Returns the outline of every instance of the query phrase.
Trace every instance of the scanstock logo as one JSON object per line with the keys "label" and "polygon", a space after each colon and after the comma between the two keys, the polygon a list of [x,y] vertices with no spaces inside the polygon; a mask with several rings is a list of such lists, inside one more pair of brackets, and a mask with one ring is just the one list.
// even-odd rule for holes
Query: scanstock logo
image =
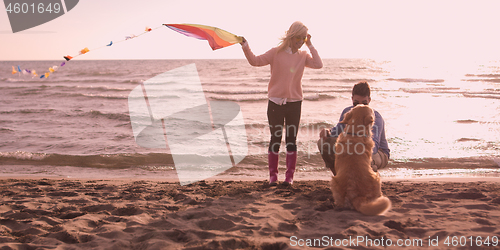
{"label": "scanstock logo", "polygon": [[194,63],[165,72],[150,79],[133,89],[128,98],[129,111],[133,133],[137,144],[142,147],[170,149],[178,177],[181,185],[185,185],[212,177],[238,164],[248,154],[248,146],[245,126],[240,106],[236,103],[228,101],[207,101]]}
{"label": "scanstock logo", "polygon": [[14,33],[28,29],[37,26],[55,19],[65,14],[72,9],[78,4],[79,0],[8,0],[4,0],[5,7],[11,26],[13,34]]}

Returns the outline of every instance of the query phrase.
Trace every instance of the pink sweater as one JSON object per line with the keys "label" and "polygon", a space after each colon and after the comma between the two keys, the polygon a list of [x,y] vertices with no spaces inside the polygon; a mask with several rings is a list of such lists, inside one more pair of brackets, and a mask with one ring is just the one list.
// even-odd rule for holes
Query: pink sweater
{"label": "pink sweater", "polygon": [[323,65],[322,61],[317,51],[313,46],[309,47],[312,56],[305,51],[300,50],[293,54],[287,52],[283,50],[278,53],[278,47],[273,48],[259,56],[255,56],[249,47],[247,42],[242,47],[248,62],[253,66],[264,66],[270,64],[271,68],[271,76],[268,87],[268,98],[285,98],[295,100],[303,100],[302,82],[302,78],[305,67],[320,69]]}

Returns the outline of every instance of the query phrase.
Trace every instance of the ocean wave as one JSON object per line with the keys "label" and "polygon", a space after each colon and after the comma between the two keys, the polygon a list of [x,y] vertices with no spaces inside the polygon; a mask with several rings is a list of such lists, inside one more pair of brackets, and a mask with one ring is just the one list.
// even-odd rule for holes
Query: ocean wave
{"label": "ocean wave", "polygon": [[[40,153],[36,153],[20,151],[14,152],[0,152],[0,164],[6,165],[35,166],[61,166],[84,167],[111,169],[124,169],[137,167],[153,171],[170,171],[175,169],[175,164],[172,155],[167,153],[149,153],[145,154],[133,153],[86,155],[73,155]],[[453,170],[461,169],[461,172],[474,171],[482,169],[486,172],[490,170],[500,171],[500,159],[489,157],[471,157],[467,158],[434,158],[395,160],[391,159],[387,168],[382,170],[381,173],[384,177],[391,177],[391,172],[405,170],[422,171],[428,174],[436,173],[441,171],[443,175]],[[299,151],[297,162],[297,175],[301,172],[318,172],[327,171],[321,156],[319,153],[311,153]],[[263,153],[247,155],[232,171],[237,171],[247,169],[264,170],[268,163],[267,152],[261,152]],[[280,152],[281,158],[285,158],[286,152]]]}
{"label": "ocean wave", "polygon": [[250,129],[262,129],[264,128],[266,129],[270,126],[266,123],[245,123],[245,127],[247,130]]}
{"label": "ocean wave", "polygon": [[[299,128],[302,129],[314,128],[314,129],[318,128],[322,129],[323,128],[330,128],[334,126],[330,122],[324,121],[314,121],[312,122],[302,122],[299,124]],[[268,129],[269,125],[266,123],[248,123],[244,126],[248,129],[261,129],[263,128]],[[267,142],[267,137],[266,140]]]}
{"label": "ocean wave", "polygon": [[490,99],[500,99],[500,92],[496,89],[485,89],[485,91],[479,91],[473,92],[466,90],[462,89],[459,87],[431,87],[427,88],[400,88],[399,91],[410,93],[421,93],[444,94],[461,94],[465,97],[483,98]]}
{"label": "ocean wave", "polygon": [[455,121],[456,123],[465,124],[479,123],[479,121],[468,119],[466,120],[457,120]]}
{"label": "ocean wave", "polygon": [[500,99],[500,95],[492,95],[488,93],[489,94],[483,93],[472,93],[474,94],[463,93],[464,98],[465,97],[472,98],[476,98],[493,99]]}
{"label": "ocean wave", "polygon": [[[319,129],[326,128],[330,128],[334,126],[329,122],[323,121],[319,121],[315,122],[301,123],[300,126],[299,124],[300,128],[321,128]],[[318,132],[319,134],[319,131]]]}
{"label": "ocean wave", "polygon": [[312,101],[317,101],[322,100],[333,99],[337,98],[337,96],[329,94],[323,93],[314,93],[316,94],[309,95],[305,95],[303,99],[305,100]]}
{"label": "ocean wave", "polygon": [[319,83],[320,84],[308,83],[306,84],[304,84],[303,87],[305,90],[309,88],[318,88],[325,89],[325,91],[336,91],[347,90],[352,91],[352,86],[351,84],[343,85],[331,84],[333,85],[326,85]]}
{"label": "ocean wave", "polygon": [[385,80],[389,81],[393,81],[409,83],[421,82],[424,83],[441,83],[446,81],[443,79],[426,79],[408,78],[388,78]]}
{"label": "ocean wave", "polygon": [[[422,175],[435,173],[440,171],[443,176],[451,170],[461,170],[458,172],[472,172],[483,169],[485,173],[489,170],[497,171],[494,173],[499,174],[500,168],[500,159],[489,157],[470,157],[468,158],[435,158],[415,159],[395,160],[391,159],[386,169],[381,170],[380,174],[386,177],[395,177],[390,174],[401,170],[422,171]],[[298,151],[297,165],[298,173],[303,172],[327,171],[325,167],[324,162],[320,154],[318,153],[311,154],[307,152]],[[253,167],[257,169],[261,169],[268,165],[267,153],[263,153],[261,154],[249,155],[240,162],[242,168]],[[285,158],[286,152],[280,152],[280,158]]]}
{"label": "ocean wave", "polygon": [[53,76],[48,78],[40,79],[38,77],[32,78],[2,78],[0,82],[15,83],[30,83],[39,84],[40,82],[49,83],[64,83],[62,84],[71,83],[94,84],[98,83],[111,84],[118,83],[122,83],[139,84],[145,80],[143,79],[137,79],[123,78],[123,75],[119,78],[73,78]]}
{"label": "ocean wave", "polygon": [[5,132],[14,132],[14,130],[6,128],[0,128],[0,133]]}
{"label": "ocean wave", "polygon": [[87,71],[81,71],[65,72],[65,76],[68,77],[104,77],[108,76],[113,77],[122,77],[124,73],[129,74],[132,72],[128,70],[118,71],[110,71],[112,70],[105,71],[101,70],[97,71],[89,70]]}
{"label": "ocean wave", "polygon": [[[306,80],[316,82],[332,82],[351,83],[355,83],[363,81],[369,82],[373,82],[375,81],[374,79],[360,78],[346,78],[342,79],[330,78],[326,77],[328,78],[317,78],[303,79]],[[351,87],[352,89],[352,86]]]}
{"label": "ocean wave", "polygon": [[254,95],[250,96],[246,95],[233,95],[229,96],[217,95],[208,95],[207,97],[211,100],[226,101],[245,102],[261,101],[266,100],[268,99],[267,95]]}
{"label": "ocean wave", "polygon": [[89,155],[70,155],[58,154],[36,153],[17,151],[15,152],[0,152],[0,163],[4,164],[19,165],[40,165],[63,166],[88,167],[103,168],[116,169],[134,167],[147,166],[151,165],[156,166],[171,166],[174,164],[172,156],[169,154],[156,153],[142,154],[111,154]]}
{"label": "ocean wave", "polygon": [[342,70],[365,70],[369,68],[362,66],[361,66],[339,66],[338,68]]}
{"label": "ocean wave", "polygon": [[2,78],[1,81],[4,82],[9,82],[13,83],[22,82],[39,82],[34,80],[39,80],[36,78],[31,79],[19,78]]}
{"label": "ocean wave", "polygon": [[313,81],[320,81],[318,82],[325,81],[333,81],[336,79],[330,78],[310,78],[312,79],[308,79],[306,80]]}
{"label": "ocean wave", "polygon": [[255,78],[255,81],[260,82],[269,82],[270,78]]}
{"label": "ocean wave", "polygon": [[496,162],[498,159],[491,157],[468,157],[466,158],[431,158],[409,159],[403,159],[391,160],[389,167],[394,168],[426,169],[459,169],[457,168],[465,169],[488,168],[492,168],[496,169],[500,168],[500,164]]}
{"label": "ocean wave", "polygon": [[[117,95],[101,94],[80,94],[80,96],[94,98],[112,99],[128,99],[128,96],[121,95]],[[74,94],[77,95],[79,94]]]}
{"label": "ocean wave", "polygon": [[464,90],[463,92],[460,88],[456,87],[432,87],[428,88],[401,88],[398,90],[408,93],[434,93],[453,94],[461,94],[466,92]]}
{"label": "ocean wave", "polygon": [[[106,91],[119,92],[124,91],[129,92],[133,89],[129,88],[125,88],[106,86],[82,86],[80,85],[75,87],[78,89],[84,90],[99,91]],[[61,88],[66,89],[72,88],[74,87],[69,87],[61,86]]]}
{"label": "ocean wave", "polygon": [[247,94],[267,94],[267,89],[265,90],[204,90],[205,93],[222,94],[228,95]]}
{"label": "ocean wave", "polygon": [[4,111],[0,112],[0,114],[42,114],[53,113],[57,110],[53,109],[18,109],[20,110],[16,110]]}
{"label": "ocean wave", "polygon": [[0,88],[0,92],[1,90],[3,94],[5,92],[3,91],[16,90],[24,89],[27,87],[23,86],[3,86],[1,87]]}
{"label": "ocean wave", "polygon": [[[261,93],[257,94],[243,94],[213,95],[209,94],[207,97],[212,100],[226,101],[245,102],[263,101],[267,101],[268,99],[267,93]],[[303,92],[308,93],[313,92],[313,94],[305,94],[303,99],[309,101],[313,101],[326,100],[338,98],[338,95],[329,94],[325,93],[316,93],[319,91],[308,90]],[[344,92],[346,91],[332,91],[338,93]]]}
{"label": "ocean wave", "polygon": [[[334,126],[330,122],[324,121],[314,121],[312,122],[301,122],[299,126],[300,129],[317,129],[319,134],[321,129],[326,128],[330,128]],[[244,125],[247,130],[256,129],[265,129],[267,130],[269,126],[267,123],[248,123]],[[265,142],[268,143],[267,138],[266,138]]]}
{"label": "ocean wave", "polygon": [[481,139],[473,138],[462,138],[458,139],[455,141],[460,142],[476,142],[481,141]]}
{"label": "ocean wave", "polygon": [[486,168],[475,168],[471,169],[463,168],[436,169],[417,169],[397,168],[380,171],[380,176],[385,179],[404,179],[406,180],[416,178],[448,178],[453,177],[457,178],[486,177],[500,177],[500,169]]}
{"label": "ocean wave", "polygon": [[485,82],[500,83],[500,79],[499,78],[487,79],[483,78],[481,79],[466,79],[466,81],[471,82]]}
{"label": "ocean wave", "polygon": [[496,78],[500,78],[500,74],[467,74],[464,76],[471,77],[481,77]]}
{"label": "ocean wave", "polygon": [[126,121],[128,122],[130,121],[130,117],[129,114],[117,113],[104,113],[100,111],[94,110],[90,110],[92,111],[85,112],[82,114],[80,114],[81,117],[100,118],[104,118],[112,120]]}
{"label": "ocean wave", "polygon": [[486,91],[495,92],[500,92],[500,89],[485,89]]}
{"label": "ocean wave", "polygon": [[103,94],[83,93],[69,93],[55,92],[57,93],[52,93],[47,95],[47,97],[51,97],[66,98],[66,97],[71,98],[76,98],[81,97],[90,98],[109,99],[117,99],[119,100],[124,99],[128,99],[128,95],[119,95]]}
{"label": "ocean wave", "polygon": [[[260,82],[250,81],[251,80],[247,81],[241,82],[237,84],[233,84],[242,87],[261,88],[267,89],[268,85],[268,82],[258,83]],[[220,86],[220,82],[216,82],[211,84],[210,83],[202,82],[202,85],[207,86],[211,85],[215,85]],[[227,84],[222,85],[225,86],[227,86]]]}
{"label": "ocean wave", "polygon": [[65,83],[66,82],[75,83],[80,83],[89,84],[87,83],[94,84],[98,83],[100,84],[104,83],[105,84],[122,83],[139,84],[145,81],[145,79],[140,78],[142,79],[125,78],[121,77],[123,78],[108,79],[110,78],[104,79],[106,78],[86,79],[66,79]]}
{"label": "ocean wave", "polygon": [[80,110],[74,110],[69,113],[65,111],[62,111],[54,109],[21,109],[17,110],[5,111],[0,112],[0,114],[9,115],[23,114],[28,115],[35,114],[46,115],[50,114],[55,116],[64,117],[72,117],[95,118],[104,118],[112,120],[116,120],[130,122],[130,117],[128,113],[106,113],[99,111],[95,110],[91,110],[87,112],[84,112]]}
{"label": "ocean wave", "polygon": [[122,78],[100,78],[80,79],[74,78],[76,79],[67,78],[57,81],[53,81],[54,83],[63,82],[61,83],[66,83],[95,84],[109,84],[122,83],[139,84],[145,81],[143,80],[145,79],[129,79],[121,77]]}

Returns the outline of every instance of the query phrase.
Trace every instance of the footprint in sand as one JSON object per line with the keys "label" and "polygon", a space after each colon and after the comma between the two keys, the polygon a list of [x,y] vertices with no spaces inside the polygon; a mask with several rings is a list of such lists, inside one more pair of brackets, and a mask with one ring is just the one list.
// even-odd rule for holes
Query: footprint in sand
{"label": "footprint in sand", "polygon": [[236,226],[236,224],[231,221],[224,218],[213,218],[215,219],[211,219],[198,222],[197,224],[201,229],[206,230],[211,230],[226,231]]}

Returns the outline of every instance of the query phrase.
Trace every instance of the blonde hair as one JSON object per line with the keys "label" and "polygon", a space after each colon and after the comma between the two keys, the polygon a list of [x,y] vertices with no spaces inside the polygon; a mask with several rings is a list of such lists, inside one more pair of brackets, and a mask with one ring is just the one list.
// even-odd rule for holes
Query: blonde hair
{"label": "blonde hair", "polygon": [[308,29],[302,22],[298,21],[295,21],[290,27],[286,33],[284,37],[281,38],[282,41],[279,47],[278,51],[280,51],[290,46],[290,42],[293,37],[305,31],[307,34]]}

